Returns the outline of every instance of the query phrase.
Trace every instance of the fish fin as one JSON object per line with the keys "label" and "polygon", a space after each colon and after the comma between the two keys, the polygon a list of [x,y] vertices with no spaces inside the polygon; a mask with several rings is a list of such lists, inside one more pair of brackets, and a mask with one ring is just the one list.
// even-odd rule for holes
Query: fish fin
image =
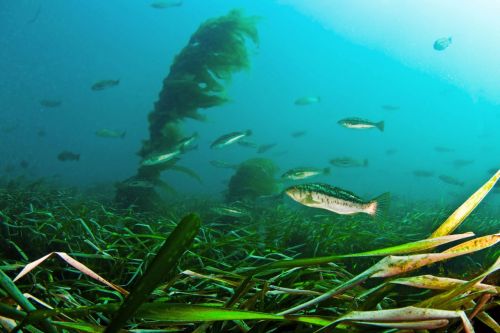
{"label": "fish fin", "polygon": [[321,97],[319,96],[317,96],[317,101],[318,103],[321,102]]}
{"label": "fish fin", "polygon": [[80,154],[77,154],[76,156],[76,160],[79,161],[80,159]]}
{"label": "fish fin", "polygon": [[329,175],[331,170],[329,167],[327,167],[323,169],[324,176],[325,175]]}
{"label": "fish fin", "polygon": [[123,139],[126,135],[126,131],[123,131],[121,135],[120,134],[120,138],[122,138]]}
{"label": "fish fin", "polygon": [[384,130],[385,124],[384,126],[384,121],[379,121],[381,122],[376,123],[376,127],[381,131],[383,132]]}
{"label": "fish fin", "polygon": [[368,167],[369,161],[368,163],[368,159],[364,159],[363,164],[364,167]]}
{"label": "fish fin", "polygon": [[116,79],[118,80],[115,80],[116,85],[119,85],[120,83],[120,79]]}
{"label": "fish fin", "polygon": [[451,35],[448,39],[449,43],[452,43],[452,38]]}
{"label": "fish fin", "polygon": [[389,192],[387,192],[382,194],[370,201],[370,209],[368,213],[378,219],[386,217],[389,208],[391,196]]}

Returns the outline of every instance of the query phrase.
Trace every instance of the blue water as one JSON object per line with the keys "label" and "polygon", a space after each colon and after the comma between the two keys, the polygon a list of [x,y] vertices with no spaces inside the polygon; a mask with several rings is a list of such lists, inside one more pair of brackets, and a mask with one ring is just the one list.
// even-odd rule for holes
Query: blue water
{"label": "blue water", "polygon": [[[225,183],[235,171],[215,168],[208,161],[218,159],[236,164],[253,157],[270,157],[280,168],[280,173],[297,166],[328,167],[330,159],[343,156],[369,160],[369,168],[333,169],[331,175],[312,179],[348,189],[368,198],[389,191],[396,197],[418,200],[437,201],[453,205],[461,203],[491,176],[487,170],[500,168],[500,112],[497,100],[470,91],[468,82],[458,82],[431,70],[426,70],[373,44],[363,44],[294,6],[271,1],[185,0],[181,7],[159,10],[149,7],[150,1],[70,1],[66,0],[36,1],[0,1],[0,175],[9,178],[24,175],[29,178],[48,177],[63,185],[86,187],[104,183],[111,185],[134,175],[140,160],[137,153],[148,134],[147,115],[152,109],[174,57],[186,44],[190,36],[204,20],[226,14],[232,8],[243,8],[246,14],[261,16],[258,26],[261,43],[252,49],[251,69],[236,74],[228,85],[229,104],[200,112],[208,116],[205,122],[189,120],[183,123],[185,134],[199,133],[198,149],[185,154],[179,164],[195,170],[204,180],[203,185],[182,174],[165,171],[163,178],[181,193],[219,195],[225,190]],[[247,129],[254,131],[250,140],[259,144],[277,143],[275,147],[264,154],[236,145],[219,150],[209,149],[211,142],[221,134]],[[456,37],[450,48],[438,53],[431,48],[434,40],[454,32],[437,30],[428,41],[425,61],[437,63],[460,57]],[[385,131],[356,131],[340,127],[336,121],[351,115],[385,122]],[[452,176],[466,182],[463,187],[443,183],[437,177],[417,178],[411,173],[418,168]],[[105,139],[94,136],[95,131],[102,128],[126,130],[125,139]],[[90,86],[100,79],[120,79],[120,86],[99,92],[91,91]],[[63,149],[82,154],[79,162],[61,162],[56,157]],[[321,103],[298,108],[293,102],[297,97],[321,96]],[[60,108],[44,108],[39,103],[43,98],[63,101]],[[499,194],[491,194],[486,204],[498,210]],[[458,168],[452,162],[459,159],[474,160],[473,164]],[[437,153],[434,146],[454,148],[452,153]],[[308,131],[304,137],[292,138],[289,133],[301,130]],[[381,108],[386,104],[399,106],[399,110],[389,111]],[[20,168],[19,163],[24,160],[29,162],[28,169]],[[402,48],[412,41],[400,40]],[[397,151],[392,155],[385,154],[389,148]],[[47,134],[43,138],[37,134],[41,129]],[[4,170],[11,165],[15,170]]]}

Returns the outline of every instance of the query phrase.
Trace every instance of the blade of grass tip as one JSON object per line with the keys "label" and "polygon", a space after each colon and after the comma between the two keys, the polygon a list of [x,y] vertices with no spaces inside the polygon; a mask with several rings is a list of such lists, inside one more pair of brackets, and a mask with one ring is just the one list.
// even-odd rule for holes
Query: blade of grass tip
{"label": "blade of grass tip", "polygon": [[461,319],[467,333],[472,333],[474,331],[470,322],[463,311],[453,311],[409,306],[402,308],[391,309],[372,311],[353,311],[339,318],[329,325],[324,327],[316,332],[325,332],[335,327],[339,323],[343,321],[356,321],[379,322],[403,322],[428,320],[451,319]]}
{"label": "blade of grass tip", "polygon": [[439,306],[439,307],[443,306],[452,299],[457,296],[464,293],[473,288],[487,276],[492,273],[500,269],[500,258],[498,258],[496,262],[487,270],[483,273],[479,275],[475,278],[452,289],[432,297],[423,301],[419,302],[417,306],[422,307]]}
{"label": "blade of grass tip", "polygon": [[490,179],[471,196],[446,220],[431,234],[429,238],[433,238],[450,234],[452,232],[461,224],[487,195],[496,183],[500,177],[500,169]]}
{"label": "blade of grass tip", "polygon": [[116,333],[146,300],[152,292],[177,265],[178,261],[185,251],[189,249],[199,231],[201,225],[201,221],[199,216],[195,214],[190,214],[183,218],[165,241],[158,253],[153,260],[143,276],[142,276],[117,312],[110,324],[105,331],[107,333]]}
{"label": "blade of grass tip", "polygon": [[20,279],[46,260],[55,254],[65,261],[67,263],[75,268],[84,274],[114,289],[124,295],[128,295],[127,291],[121,287],[110,282],[103,278],[85,265],[76,260],[64,252],[52,252],[26,265],[20,273],[15,277],[14,282]]}
{"label": "blade of grass tip", "polygon": [[[9,277],[0,269],[0,286],[27,312],[35,311],[36,309],[34,305],[30,303]],[[47,320],[43,320],[41,323],[42,328],[47,332],[52,333],[58,333],[54,326]]]}
{"label": "blade of grass tip", "polygon": [[429,320],[409,322],[375,322],[357,321],[353,321],[353,323],[358,324],[375,326],[382,327],[402,329],[411,330],[424,330],[435,329],[443,327],[449,325],[449,320],[445,319],[438,319],[434,320]]}

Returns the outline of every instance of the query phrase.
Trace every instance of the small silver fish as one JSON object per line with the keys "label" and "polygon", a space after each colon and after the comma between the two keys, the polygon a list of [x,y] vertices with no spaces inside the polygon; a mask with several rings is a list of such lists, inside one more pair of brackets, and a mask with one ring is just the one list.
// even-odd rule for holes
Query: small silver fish
{"label": "small silver fish", "polygon": [[383,132],[384,130],[384,121],[376,122],[374,122],[367,120],[355,117],[351,117],[353,118],[347,118],[339,120],[338,123],[339,124],[344,127],[352,129],[369,129],[376,128]]}
{"label": "small silver fish", "polygon": [[287,171],[281,176],[282,179],[295,180],[300,180],[305,179],[319,175],[326,175],[330,174],[330,168],[319,169],[317,168],[300,167],[298,168],[294,168]]}
{"label": "small silver fish", "polygon": [[154,155],[151,156],[142,161],[141,164],[143,166],[155,166],[163,164],[168,162],[172,160],[181,154],[181,151],[178,149],[175,150],[166,152]]}
{"label": "small silver fish", "polygon": [[213,148],[222,148],[228,146],[237,142],[245,137],[250,136],[252,133],[251,129],[246,131],[232,132],[221,136],[214,141],[211,145],[210,147]]}

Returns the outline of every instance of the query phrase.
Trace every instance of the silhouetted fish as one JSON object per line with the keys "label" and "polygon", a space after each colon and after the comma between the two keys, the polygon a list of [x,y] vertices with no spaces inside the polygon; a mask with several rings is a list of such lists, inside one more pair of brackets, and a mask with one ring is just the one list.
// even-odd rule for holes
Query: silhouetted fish
{"label": "silhouetted fish", "polygon": [[79,161],[80,159],[80,154],[78,154],[68,151],[62,151],[62,152],[58,154],[57,158],[61,161]]}
{"label": "silhouetted fish", "polygon": [[113,87],[119,85],[120,81],[121,80],[104,79],[106,80],[101,80],[95,83],[91,86],[91,90],[95,91],[99,91]]}
{"label": "silhouetted fish", "polygon": [[59,100],[44,99],[39,101],[40,105],[47,108],[56,108],[61,106],[62,104],[63,103]]}

